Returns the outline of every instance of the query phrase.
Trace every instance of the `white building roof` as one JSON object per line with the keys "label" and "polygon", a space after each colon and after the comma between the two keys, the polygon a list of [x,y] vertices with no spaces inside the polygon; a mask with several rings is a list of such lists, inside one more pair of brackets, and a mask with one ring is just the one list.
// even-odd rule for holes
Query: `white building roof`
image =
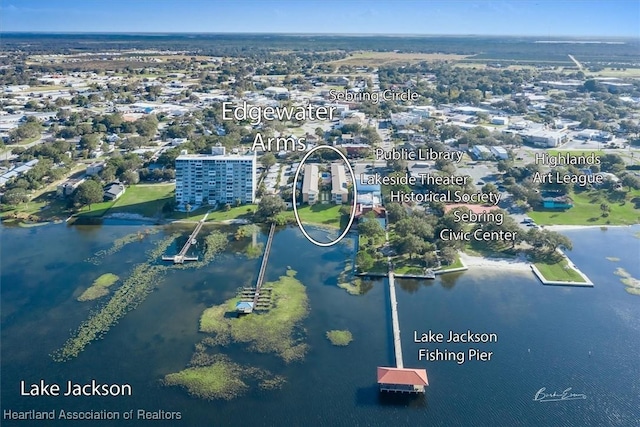
{"label": "white building roof", "polygon": [[303,193],[318,193],[318,181],[319,175],[318,170],[318,166],[314,164],[305,165],[305,170],[303,183],[303,187],[302,189]]}
{"label": "white building roof", "polygon": [[331,189],[332,194],[339,194],[337,193],[346,194],[347,192],[347,182],[345,170],[344,165],[337,163],[332,163],[331,166],[332,190]]}
{"label": "white building roof", "polygon": [[242,160],[245,161],[254,159],[254,155],[238,155],[228,154],[222,155],[200,154],[180,154],[176,159],[176,161],[181,160],[234,160],[238,161]]}

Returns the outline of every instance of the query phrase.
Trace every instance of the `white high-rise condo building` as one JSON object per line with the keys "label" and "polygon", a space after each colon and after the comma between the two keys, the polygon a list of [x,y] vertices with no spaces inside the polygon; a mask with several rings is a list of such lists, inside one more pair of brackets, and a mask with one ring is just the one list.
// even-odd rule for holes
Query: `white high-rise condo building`
{"label": "white high-rise condo building", "polygon": [[212,150],[213,154],[209,155],[195,154],[182,154],[176,158],[175,166],[176,170],[176,202],[179,207],[183,207],[189,204],[193,206],[206,204],[213,205],[220,203],[224,204],[229,203],[234,205],[238,200],[242,203],[251,203],[255,202],[256,162],[255,155],[225,155],[223,147],[217,147]]}

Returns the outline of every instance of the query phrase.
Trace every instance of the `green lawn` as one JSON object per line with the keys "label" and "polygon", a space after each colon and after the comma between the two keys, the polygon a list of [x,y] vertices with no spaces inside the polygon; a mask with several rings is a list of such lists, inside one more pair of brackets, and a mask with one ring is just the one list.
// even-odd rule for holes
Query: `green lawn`
{"label": "green lawn", "polygon": [[440,268],[439,271],[443,271],[455,269],[464,267],[463,266],[462,262],[459,257],[460,256],[456,256],[456,260],[450,265],[446,266]]}
{"label": "green lawn", "polygon": [[[117,200],[98,203],[82,207],[75,216],[86,218],[98,218],[108,214],[121,213],[138,214],[145,217],[157,217],[163,214],[162,210],[165,204],[174,200],[174,184],[156,184],[148,185],[127,186],[125,193]],[[40,195],[32,201],[27,203],[22,203],[14,209],[0,213],[4,219],[13,219],[15,213],[20,218],[37,217],[41,220],[64,219],[72,213],[66,209],[67,202],[56,197],[55,191]],[[207,221],[220,221],[241,218],[252,219],[257,205],[243,205],[239,207],[233,207],[229,211],[221,210],[210,212]],[[189,213],[176,211],[163,215],[170,219],[178,219],[196,221],[200,220],[212,208],[209,206],[203,206],[198,209]]]}
{"label": "green lawn", "polygon": [[154,217],[160,214],[165,203],[173,200],[174,184],[156,184],[152,185],[135,185],[126,188],[125,192],[118,200],[92,204],[90,208],[88,206],[81,209],[76,216],[85,218],[90,217],[101,217],[107,214],[121,213],[138,214],[145,217]]}
{"label": "green lawn", "polygon": [[[329,225],[339,227],[341,223],[341,216],[340,211],[341,205],[329,204],[316,204],[311,206],[306,205],[298,208],[298,213],[301,223],[307,223]],[[291,215],[293,215],[293,211],[291,211]]]}
{"label": "green lawn", "polygon": [[[385,244],[385,235],[376,236],[372,238],[368,237],[358,234],[359,250],[367,250],[372,248],[377,249],[381,247]],[[369,240],[373,238],[372,245],[369,245]]]}
{"label": "green lawn", "polygon": [[535,265],[545,278],[550,281],[585,282],[584,278],[576,271],[568,265],[567,261],[564,257],[562,260],[554,264],[539,263],[535,263]]}
{"label": "green lawn", "polygon": [[103,216],[113,205],[115,203],[112,201],[108,201],[90,205],[91,206],[86,206],[81,208],[76,215],[77,217],[90,218],[95,218]]}
{"label": "green lawn", "polygon": [[242,218],[250,220],[254,219],[253,218],[253,214],[257,208],[257,205],[243,205],[236,207],[232,207],[230,210],[226,211],[224,209],[211,212],[207,218],[207,222],[212,221],[222,221],[235,219]]}
{"label": "green lawn", "polygon": [[10,210],[0,213],[0,217],[4,220],[12,218],[28,219],[32,216],[34,220],[41,221],[55,220],[64,219],[71,214],[67,209],[67,205],[66,201],[56,197],[54,190],[53,192],[45,193],[26,203],[21,203]]}
{"label": "green lawn", "polygon": [[407,257],[403,256],[393,257],[394,268],[393,270],[395,274],[399,274],[420,275],[424,274],[425,270],[424,263],[417,255],[411,260]]}
{"label": "green lawn", "polygon": [[[617,192],[611,192],[590,190],[579,193],[575,193],[571,195],[574,205],[571,209],[565,211],[551,210],[538,210],[529,212],[528,214],[538,225],[632,225],[640,222],[640,209],[635,207],[640,205],[640,190]],[[601,203],[605,203],[609,206],[610,210],[608,217],[603,217],[600,208]]]}
{"label": "green lawn", "polygon": [[174,194],[175,184],[155,184],[153,185],[136,185],[128,187],[125,192],[113,205],[109,211],[108,214],[119,213],[130,213],[139,214],[146,217],[153,217],[161,213],[163,206],[174,199]]}
{"label": "green lawn", "polygon": [[[371,253],[384,245],[385,241],[385,236],[383,235],[372,238],[366,237],[358,234],[358,250]],[[374,262],[372,267],[365,271],[369,273],[388,273],[388,262],[386,257],[382,257],[378,251],[373,256]],[[371,246],[368,242],[373,238]]]}

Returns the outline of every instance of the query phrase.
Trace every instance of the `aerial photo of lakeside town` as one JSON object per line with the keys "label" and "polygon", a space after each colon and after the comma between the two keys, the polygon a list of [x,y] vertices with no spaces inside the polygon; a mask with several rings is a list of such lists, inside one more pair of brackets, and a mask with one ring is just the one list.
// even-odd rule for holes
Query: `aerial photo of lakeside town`
{"label": "aerial photo of lakeside town", "polygon": [[[28,7],[3,5],[0,44],[0,341],[2,426],[122,425],[201,426],[412,426],[640,426],[640,69],[640,5],[636,2],[610,2],[623,23],[604,22],[572,37],[545,27],[545,36],[466,32],[411,31],[435,35],[368,34],[345,27],[338,31],[232,31],[214,26],[189,30],[133,29],[102,23],[92,32],[71,21],[85,14],[112,16],[97,4],[79,6],[64,27],[28,26],[23,19],[53,13],[36,0]],[[294,4],[283,0],[248,12],[197,1],[186,7],[196,20],[200,6],[230,21],[244,12],[251,18]],[[469,1],[433,4],[488,16],[522,16],[514,8],[474,12]],[[599,2],[560,2],[561,9],[595,19]],[[143,11],[168,24],[178,2],[165,2],[167,10]],[[133,17],[152,2],[117,3]],[[274,11],[272,19],[289,19],[304,8]],[[379,4],[365,19],[378,20],[392,6]],[[358,11],[365,2],[345,2],[345,16]],[[401,1],[403,12],[428,3]],[[319,3],[311,2],[306,13],[316,13]]]}

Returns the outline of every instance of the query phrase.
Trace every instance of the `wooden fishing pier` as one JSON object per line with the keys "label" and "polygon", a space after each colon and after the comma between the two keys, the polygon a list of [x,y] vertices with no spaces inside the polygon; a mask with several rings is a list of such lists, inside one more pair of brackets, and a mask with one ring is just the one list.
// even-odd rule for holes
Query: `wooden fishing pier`
{"label": "wooden fishing pier", "polygon": [[240,300],[236,306],[236,312],[248,314],[252,312],[261,310],[263,311],[268,310],[271,306],[271,298],[272,288],[262,288],[263,283],[272,243],[275,231],[275,224],[272,224],[270,230],[262,260],[261,266],[259,272],[255,287],[251,288],[247,287],[243,288],[240,292]]}
{"label": "wooden fishing pier", "polygon": [[397,304],[394,273],[391,270],[388,275],[390,295],[393,336],[394,348],[396,367],[399,368],[404,368],[401,343],[399,322],[398,317]]}
{"label": "wooden fishing pier", "polygon": [[191,246],[196,243],[196,239],[204,224],[207,218],[209,212],[207,212],[201,220],[197,224],[195,228],[188,238],[186,242],[178,254],[174,256],[163,256],[162,259],[164,261],[171,261],[175,264],[182,264],[187,261],[198,261],[198,257],[188,256],[186,255]]}
{"label": "wooden fishing pier", "polygon": [[389,263],[389,294],[391,302],[391,323],[393,330],[393,345],[396,361],[396,366],[392,367],[378,366],[378,384],[380,391],[398,393],[425,393],[425,387],[429,385],[426,369],[417,369],[405,368],[402,358],[402,342],[400,339],[400,323],[398,320],[398,302],[396,298],[396,284],[395,277],[393,273],[393,267]]}
{"label": "wooden fishing pier", "polygon": [[391,263],[389,263],[388,281],[389,285],[394,350],[396,367],[377,367],[377,378],[380,391],[398,393],[424,393],[428,382],[427,373],[425,369],[420,369],[404,368],[397,303],[395,281],[395,277]]}

